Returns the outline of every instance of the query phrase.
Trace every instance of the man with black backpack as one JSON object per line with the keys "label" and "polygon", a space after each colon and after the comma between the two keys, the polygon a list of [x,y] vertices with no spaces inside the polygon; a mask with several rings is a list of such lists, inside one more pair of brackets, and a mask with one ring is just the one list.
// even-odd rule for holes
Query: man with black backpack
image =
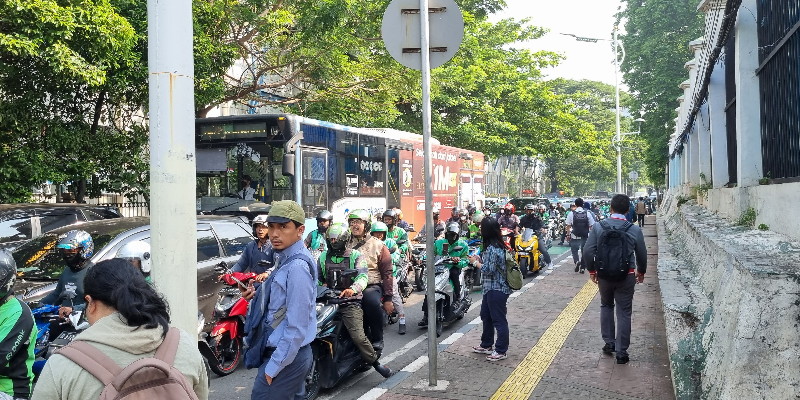
{"label": "man with black backpack", "polygon": [[573,260],[575,264],[575,272],[584,273],[585,267],[582,263],[580,256],[591,228],[595,223],[595,219],[593,213],[589,212],[583,208],[584,202],[582,198],[577,198],[574,202],[576,208],[567,217],[565,222],[571,249]]}
{"label": "man with black backpack", "polygon": [[609,355],[616,352],[616,364],[626,364],[629,360],[628,349],[630,342],[632,306],[635,284],[643,282],[647,266],[647,252],[641,228],[627,221],[625,215],[630,207],[630,200],[627,195],[619,194],[612,198],[610,206],[611,217],[593,226],[584,250],[583,259],[593,282],[599,285],[599,291],[601,299],[601,334],[605,344],[601,351]]}

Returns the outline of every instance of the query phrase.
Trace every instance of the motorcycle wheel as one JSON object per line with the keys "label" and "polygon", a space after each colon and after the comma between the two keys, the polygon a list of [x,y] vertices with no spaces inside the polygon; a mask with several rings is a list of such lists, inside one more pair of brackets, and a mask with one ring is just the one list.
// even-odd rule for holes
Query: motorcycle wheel
{"label": "motorcycle wheel", "polygon": [[418,269],[420,270],[415,270],[415,284],[418,291],[423,292],[425,291],[427,287],[425,279],[425,269],[426,268],[422,267]]}
{"label": "motorcycle wheel", "polygon": [[241,362],[242,356],[242,346],[241,339],[237,338],[233,339],[224,334],[220,341],[212,346],[212,349],[217,358],[218,362],[213,364],[209,362],[209,367],[213,372],[219,376],[226,376],[232,374]]}
{"label": "motorcycle wheel", "polygon": [[440,337],[443,331],[443,323],[444,317],[443,304],[440,302],[438,302],[437,307],[436,324],[435,329],[437,338],[438,337]]}
{"label": "motorcycle wheel", "polygon": [[320,375],[316,356],[314,356],[312,360],[312,365],[310,370],[305,380],[305,400],[311,400],[316,399],[318,395],[320,390],[320,386],[319,379]]}
{"label": "motorcycle wheel", "polygon": [[528,258],[526,257],[521,257],[519,261],[519,265],[520,269],[523,279],[527,278],[530,274],[529,273]]}

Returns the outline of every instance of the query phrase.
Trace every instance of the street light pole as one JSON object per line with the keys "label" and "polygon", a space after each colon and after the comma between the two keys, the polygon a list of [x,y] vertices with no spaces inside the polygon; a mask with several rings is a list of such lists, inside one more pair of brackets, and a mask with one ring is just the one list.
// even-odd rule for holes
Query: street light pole
{"label": "street light pole", "polygon": [[[616,152],[616,164],[617,168],[616,187],[616,193],[622,193],[622,175],[621,136],[620,109],[620,96],[619,73],[620,67],[625,57],[625,53],[623,45],[618,39],[618,25],[614,25],[613,34],[615,86],[616,120],[616,138],[615,142]],[[621,56],[619,50],[621,50]]]}

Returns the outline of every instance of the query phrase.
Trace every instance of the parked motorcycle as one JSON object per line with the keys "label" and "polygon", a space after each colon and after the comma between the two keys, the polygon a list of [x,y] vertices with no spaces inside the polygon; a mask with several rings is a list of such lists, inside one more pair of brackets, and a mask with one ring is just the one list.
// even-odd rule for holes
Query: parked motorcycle
{"label": "parked motorcycle", "polygon": [[[440,336],[443,330],[443,326],[461,318],[466,314],[471,304],[470,292],[466,283],[467,275],[472,273],[473,267],[469,266],[462,269],[459,277],[461,285],[460,301],[454,305],[452,300],[454,295],[453,288],[450,282],[449,273],[450,268],[456,266],[457,262],[452,260],[450,256],[437,256],[434,266],[435,276],[436,332],[437,336]],[[461,251],[463,248],[456,246],[454,251]],[[426,300],[427,305],[427,295]]]}
{"label": "parked motorcycle", "polygon": [[[344,379],[356,373],[366,371],[372,367],[363,360],[360,352],[353,342],[342,320],[339,307],[345,306],[352,307],[357,305],[347,305],[345,303],[358,302],[358,299],[348,298],[340,298],[340,291],[330,289],[326,286],[318,286],[317,291],[316,307],[317,317],[317,335],[311,344],[313,355],[312,367],[306,378],[305,386],[306,390],[306,400],[311,400],[317,397],[321,389],[327,389],[335,386]],[[357,274],[356,270],[344,270],[342,275]],[[382,351],[376,348],[379,358]]]}
{"label": "parked motorcycle", "polygon": [[220,291],[219,298],[214,309],[214,317],[216,321],[209,334],[205,338],[211,351],[212,359],[205,354],[210,369],[219,376],[225,376],[231,374],[241,362],[243,355],[244,324],[249,302],[242,297],[241,289],[246,289],[251,282],[257,275],[253,273],[232,272],[223,263],[216,268],[221,272],[225,272],[220,278],[227,286]]}

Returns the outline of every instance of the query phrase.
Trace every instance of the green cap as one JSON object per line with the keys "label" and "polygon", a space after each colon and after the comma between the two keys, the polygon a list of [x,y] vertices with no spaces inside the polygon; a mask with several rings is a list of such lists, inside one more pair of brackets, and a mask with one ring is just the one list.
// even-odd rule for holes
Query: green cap
{"label": "green cap", "polygon": [[285,223],[290,221],[294,221],[303,226],[305,222],[305,214],[301,206],[293,200],[282,200],[273,202],[268,215],[267,222],[281,223]]}

